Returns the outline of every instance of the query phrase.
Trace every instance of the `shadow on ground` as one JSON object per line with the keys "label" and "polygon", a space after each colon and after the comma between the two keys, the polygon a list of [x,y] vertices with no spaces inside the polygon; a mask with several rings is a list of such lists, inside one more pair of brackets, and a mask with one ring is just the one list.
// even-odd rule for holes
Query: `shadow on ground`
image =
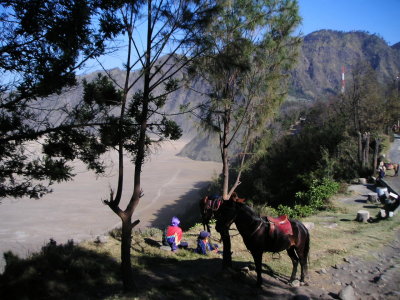
{"label": "shadow on ground", "polygon": [[181,222],[180,226],[185,230],[191,227],[197,223],[201,223],[201,217],[199,207],[199,202],[202,196],[207,195],[207,189],[210,183],[211,182],[202,181],[195,184],[194,188],[189,191],[183,195],[173,203],[165,206],[158,210],[155,214],[155,218],[150,222],[151,226],[156,228],[163,229],[169,225],[170,221],[173,216],[177,216]]}
{"label": "shadow on ground", "polygon": [[[138,285],[141,288],[136,296],[154,299],[178,299],[182,298],[195,299],[242,299],[259,298],[261,296],[266,299],[291,299],[296,293],[296,289],[289,286],[286,282],[286,278],[280,278],[276,273],[276,277],[269,277],[275,273],[267,266],[263,264],[264,274],[263,288],[255,288],[256,279],[254,271],[247,275],[239,270],[253,262],[234,262],[233,269],[227,270],[221,270],[221,259],[217,258],[199,258],[191,260],[178,260],[174,258],[164,258],[148,256],[140,256],[138,263],[148,266],[146,270],[137,271]],[[269,276],[264,276],[266,272]]]}
{"label": "shadow on ground", "polygon": [[[264,273],[264,283],[262,288],[255,288],[256,279],[254,270],[248,273],[239,272],[245,266],[255,266],[250,262],[233,262],[233,269],[223,271],[221,267],[221,259],[217,257],[213,258],[192,254],[185,250],[167,257],[163,256],[156,256],[146,253],[139,253],[134,249],[132,258],[135,262],[134,275],[137,291],[133,294],[123,294],[119,269],[119,264],[110,256],[83,248],[70,242],[64,245],[58,245],[54,242],[50,242],[38,253],[27,259],[21,259],[10,253],[6,254],[7,265],[4,274],[0,275],[0,299],[132,299],[136,297],[140,299],[244,299],[249,297],[259,299],[293,299],[294,295],[298,295],[297,290],[286,284],[287,278],[272,271],[267,265],[263,265]],[[179,259],[188,255],[191,259]]]}
{"label": "shadow on ground", "polygon": [[114,259],[109,256],[85,249],[76,245],[71,241],[64,245],[57,245],[55,241],[51,241],[38,253],[33,254],[29,258],[21,259],[10,252],[5,253],[6,267],[4,272],[0,277],[0,299],[98,299],[114,294],[121,289],[119,274],[119,265]]}

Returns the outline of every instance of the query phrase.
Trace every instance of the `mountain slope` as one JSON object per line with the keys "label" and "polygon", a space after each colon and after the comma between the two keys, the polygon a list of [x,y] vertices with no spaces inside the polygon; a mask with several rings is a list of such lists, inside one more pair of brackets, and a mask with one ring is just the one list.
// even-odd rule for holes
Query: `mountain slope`
{"label": "mountain slope", "polygon": [[[342,65],[346,70],[345,76],[347,81],[351,78],[352,67],[359,61],[366,61],[378,72],[378,79],[382,82],[393,82],[397,76],[400,76],[400,42],[391,47],[379,36],[360,31],[344,32],[329,30],[320,30],[305,36],[300,52],[298,63],[292,72],[289,93],[290,99],[302,99],[313,100],[329,98],[332,95],[340,94]],[[188,156],[195,159],[215,160],[215,156],[218,152],[217,148],[218,143],[210,145],[210,141],[202,137],[200,138],[195,138],[182,150],[181,155]]]}
{"label": "mountain slope", "polygon": [[350,78],[352,67],[359,61],[367,61],[377,71],[379,80],[383,82],[387,82],[394,79],[400,70],[400,63],[399,59],[400,45],[395,45],[391,47],[380,37],[360,31],[344,32],[329,30],[321,30],[312,33],[304,37],[298,64],[292,74],[290,94],[296,96],[314,100],[322,96],[339,93],[341,84],[341,70],[343,65],[346,69],[346,78]]}

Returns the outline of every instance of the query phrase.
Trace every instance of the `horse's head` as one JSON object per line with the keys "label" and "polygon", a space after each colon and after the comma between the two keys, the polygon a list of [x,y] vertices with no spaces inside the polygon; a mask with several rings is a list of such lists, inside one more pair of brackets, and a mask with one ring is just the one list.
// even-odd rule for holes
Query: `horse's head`
{"label": "horse's head", "polygon": [[231,199],[229,200],[224,200],[217,212],[215,212],[215,216],[217,221],[216,224],[215,228],[218,232],[222,234],[227,233],[228,230],[232,223],[234,222],[237,215],[237,203]]}

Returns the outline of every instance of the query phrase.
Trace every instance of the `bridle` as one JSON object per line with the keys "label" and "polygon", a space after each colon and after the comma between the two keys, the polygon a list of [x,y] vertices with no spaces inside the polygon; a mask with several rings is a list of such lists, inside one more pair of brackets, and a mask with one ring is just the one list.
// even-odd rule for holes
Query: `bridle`
{"label": "bridle", "polygon": [[[258,226],[251,232],[250,237],[254,235],[262,226],[263,224],[267,224],[266,223],[262,218],[260,218]],[[238,212],[239,209],[243,209],[241,207],[239,208],[235,207],[235,211],[234,215],[227,224],[229,224],[229,226],[226,226],[229,228],[232,223],[234,223],[235,219],[237,218]]]}

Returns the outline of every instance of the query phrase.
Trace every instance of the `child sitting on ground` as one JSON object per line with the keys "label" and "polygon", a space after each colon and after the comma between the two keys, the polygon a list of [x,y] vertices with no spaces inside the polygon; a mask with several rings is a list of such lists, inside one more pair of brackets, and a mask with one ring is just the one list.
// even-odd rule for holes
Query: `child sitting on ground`
{"label": "child sitting on ground", "polygon": [[195,252],[200,254],[207,255],[207,251],[212,251],[217,252],[218,250],[218,245],[216,244],[212,245],[208,240],[208,238],[210,235],[210,233],[205,231],[201,231],[198,237],[197,242],[197,247],[195,251]]}
{"label": "child sitting on ground", "polygon": [[171,225],[166,228],[165,233],[165,240],[167,244],[171,247],[171,251],[176,252],[179,246],[179,248],[185,248],[185,250],[188,246],[188,242],[181,242],[183,233],[181,228],[179,227],[180,221],[177,217],[173,217],[171,223]]}

